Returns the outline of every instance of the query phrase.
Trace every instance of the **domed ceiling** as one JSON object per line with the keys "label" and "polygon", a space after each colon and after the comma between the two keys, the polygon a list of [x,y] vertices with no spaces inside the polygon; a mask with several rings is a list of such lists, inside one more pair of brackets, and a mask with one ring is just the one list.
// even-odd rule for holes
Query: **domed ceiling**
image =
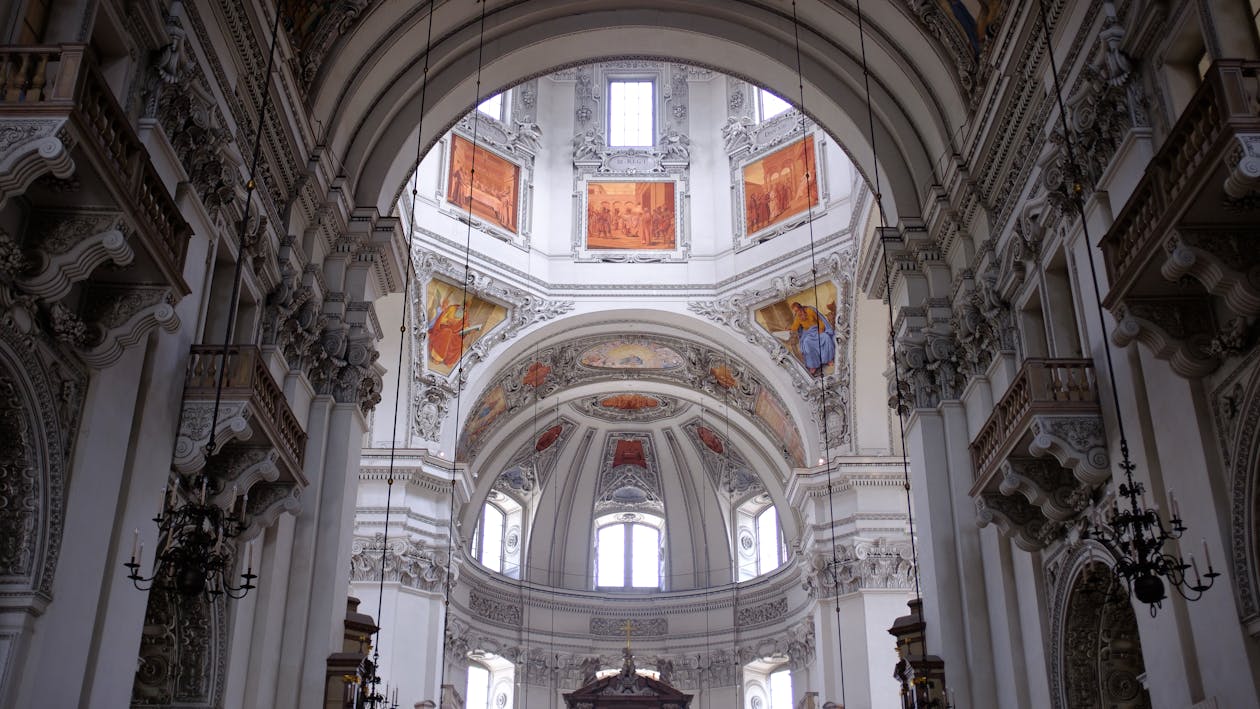
{"label": "domed ceiling", "polygon": [[[785,487],[793,469],[810,467],[821,457],[854,449],[850,407],[855,229],[868,212],[861,180],[837,143],[781,100],[733,76],[670,62],[626,60],[570,68],[514,87],[462,119],[421,162],[414,178],[416,204],[404,196],[399,211],[414,214],[413,373],[416,382],[411,435],[470,464],[480,482],[461,520],[471,530],[486,495],[510,496],[525,510],[526,577],[573,589],[590,586],[590,533],[599,515],[648,513],[665,518],[665,528],[689,533],[667,537],[670,587],[692,588],[730,581],[735,508],[756,498],[786,508]],[[617,82],[643,87],[650,131],[628,145],[614,145]],[[792,514],[779,515],[786,533],[799,524]]]}

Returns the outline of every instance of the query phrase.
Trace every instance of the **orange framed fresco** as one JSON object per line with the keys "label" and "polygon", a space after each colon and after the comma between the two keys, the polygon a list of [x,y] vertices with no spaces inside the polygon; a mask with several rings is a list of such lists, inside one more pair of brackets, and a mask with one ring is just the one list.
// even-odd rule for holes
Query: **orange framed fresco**
{"label": "orange framed fresco", "polygon": [[585,246],[592,250],[673,250],[677,243],[675,183],[662,181],[640,182],[629,181],[621,182],[592,181],[587,183]]}
{"label": "orange framed fresco", "polygon": [[458,134],[452,132],[446,182],[446,203],[466,214],[470,209],[473,216],[513,235],[520,233],[520,211],[521,167],[490,150],[478,145]]}
{"label": "orange framed fresco", "polygon": [[837,289],[834,282],[827,281],[756,309],[754,317],[757,323],[786,347],[811,376],[834,373],[836,353]]}
{"label": "orange framed fresco", "polygon": [[779,149],[746,163],[740,169],[742,208],[742,223],[745,235],[752,237],[780,226],[810,209],[819,207],[819,178],[817,165],[815,136],[811,134],[802,139],[795,138]]}
{"label": "orange framed fresco", "polygon": [[660,261],[685,260],[689,243],[685,228],[684,210],[686,186],[681,177],[670,175],[645,177],[584,175],[577,183],[578,200],[574,239],[574,256],[579,260],[616,261]]}
{"label": "orange framed fresco", "polygon": [[471,346],[505,320],[507,313],[506,307],[485,300],[472,293],[465,294],[462,288],[433,278],[427,285],[425,297],[426,363],[428,370],[446,376],[450,374]]}

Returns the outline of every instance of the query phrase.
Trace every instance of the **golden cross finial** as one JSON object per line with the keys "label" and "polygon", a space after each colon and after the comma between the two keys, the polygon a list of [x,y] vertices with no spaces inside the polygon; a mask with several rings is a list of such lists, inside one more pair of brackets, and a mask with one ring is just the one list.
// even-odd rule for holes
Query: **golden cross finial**
{"label": "golden cross finial", "polygon": [[626,619],[626,620],[622,627],[626,635],[626,649],[629,650],[631,646],[631,634],[635,627],[630,619]]}

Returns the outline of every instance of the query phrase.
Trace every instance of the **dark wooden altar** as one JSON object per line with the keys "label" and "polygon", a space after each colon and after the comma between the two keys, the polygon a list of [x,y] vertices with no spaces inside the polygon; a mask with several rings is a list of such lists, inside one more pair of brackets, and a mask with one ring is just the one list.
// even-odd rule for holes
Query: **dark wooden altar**
{"label": "dark wooden altar", "polygon": [[627,651],[619,674],[594,681],[579,689],[563,695],[567,709],[688,709],[693,695],[685,694],[664,682],[638,675],[631,655]]}

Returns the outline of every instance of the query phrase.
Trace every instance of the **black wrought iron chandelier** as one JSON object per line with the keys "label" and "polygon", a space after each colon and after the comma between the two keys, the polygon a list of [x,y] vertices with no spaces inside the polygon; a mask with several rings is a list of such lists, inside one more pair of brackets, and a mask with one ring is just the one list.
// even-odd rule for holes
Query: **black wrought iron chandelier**
{"label": "black wrought iron chandelier", "polygon": [[[164,489],[161,509],[153,520],[159,527],[159,543],[151,576],[142,576],[143,550],[138,528],[134,533],[131,557],[124,565],[134,586],[143,591],[154,589],[190,596],[243,598],[255,585],[253,544],[239,582],[232,580],[236,566],[237,537],[244,531],[248,489],[237,506],[237,487],[233,485],[226,509],[216,502],[225,484],[209,474],[204,466],[184,487],[184,477],[177,474],[173,484]],[[270,46],[266,70],[260,79],[261,102],[237,238],[237,254],[222,346],[217,361],[215,396],[205,453],[205,460],[212,458],[217,450],[215,434],[219,419],[246,254],[245,247],[263,135],[271,102],[268,87],[274,67],[280,16],[278,7],[271,27]]]}
{"label": "black wrought iron chandelier", "polygon": [[1120,439],[1122,481],[1117,487],[1117,497],[1105,518],[1100,522],[1090,524],[1083,537],[1099,541],[1115,558],[1114,572],[1125,582],[1131,596],[1148,605],[1152,618],[1156,615],[1168,593],[1168,585],[1187,601],[1196,601],[1209,589],[1220,575],[1213,567],[1205,539],[1203,543],[1205,571],[1201,570],[1192,553],[1185,556],[1168,550],[1169,544],[1180,539],[1186,531],[1175,496],[1169,491],[1168,524],[1161,518],[1158,506],[1147,506],[1146,484],[1133,478],[1136,467],[1132,462],[1122,416],[1110,343],[1105,330],[1105,318],[1088,222],[1084,210],[1084,188],[1069,126],[1058,67],[1054,55],[1049,19],[1044,0],[1038,0],[1041,25],[1050,63],[1071,180],[1069,201],[1075,205],[1081,222],[1099,322],[1104,331],[1103,347]]}
{"label": "black wrought iron chandelier", "polygon": [[[239,507],[234,504],[227,511],[212,501],[217,491],[210,476],[203,473],[195,478],[200,490],[196,494],[186,495],[175,485],[164,495],[162,508],[153,520],[159,527],[160,546],[156,554],[153,575],[146,578],[140,572],[144,544],[139,542],[139,529],[134,532],[130,561],[123,565],[129,570],[128,577],[138,590],[156,589],[191,596],[206,594],[212,597],[224,595],[236,599],[243,598],[255,585],[253,544],[249,548],[248,562],[238,584],[231,581],[234,564],[234,538],[241,533],[248,492],[243,496]],[[231,500],[237,499],[234,487]]]}

